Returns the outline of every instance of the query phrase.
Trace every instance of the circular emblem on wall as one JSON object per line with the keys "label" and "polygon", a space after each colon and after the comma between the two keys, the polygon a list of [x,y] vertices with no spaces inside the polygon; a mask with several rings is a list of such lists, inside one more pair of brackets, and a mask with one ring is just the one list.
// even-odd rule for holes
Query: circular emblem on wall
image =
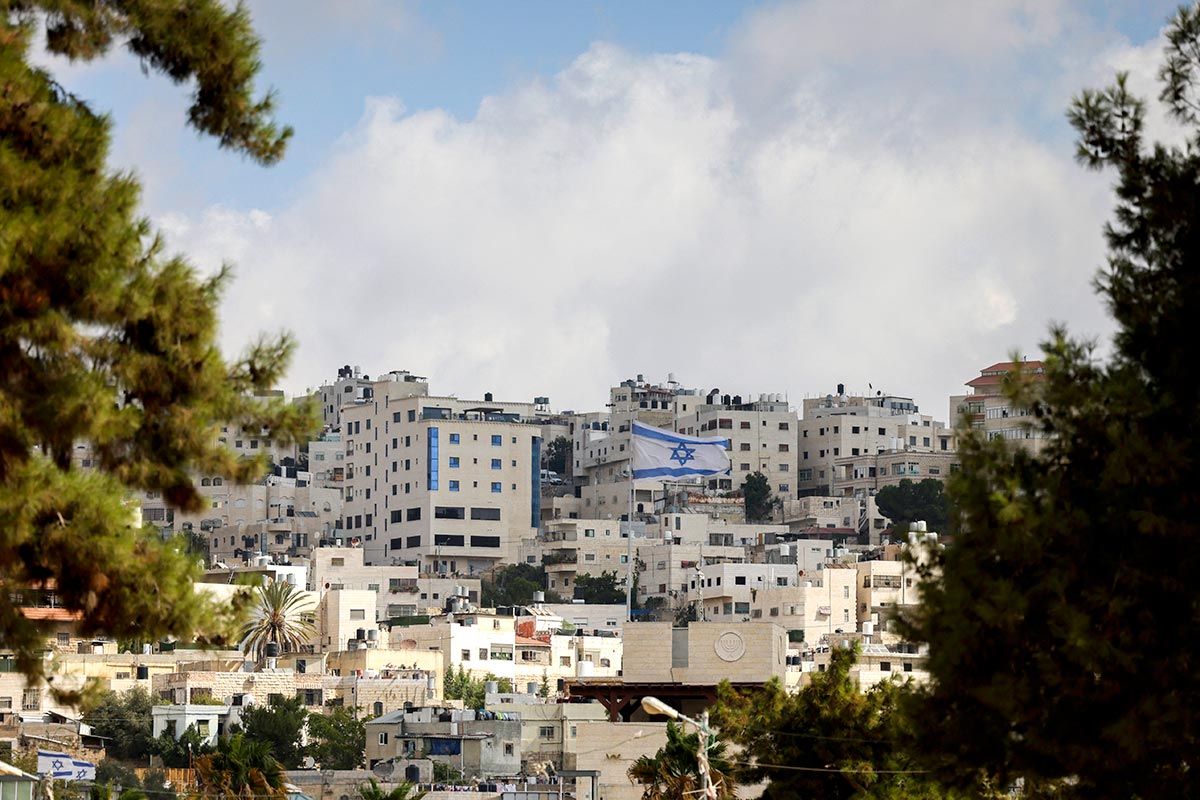
{"label": "circular emblem on wall", "polygon": [[737,632],[727,631],[716,640],[714,647],[716,654],[723,660],[729,662],[737,661],[744,656],[746,649],[743,639]]}

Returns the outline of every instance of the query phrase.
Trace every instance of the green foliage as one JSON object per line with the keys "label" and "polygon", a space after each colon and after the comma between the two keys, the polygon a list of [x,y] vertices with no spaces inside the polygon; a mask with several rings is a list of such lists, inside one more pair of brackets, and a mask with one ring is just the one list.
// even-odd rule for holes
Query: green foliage
{"label": "green foliage", "polygon": [[[530,564],[514,564],[502,568],[493,573],[493,577],[483,579],[481,589],[481,601],[483,606],[489,607],[532,604],[534,593],[538,591],[547,591],[547,577],[543,567]],[[546,597],[549,602],[556,602],[560,599],[551,592],[547,592]]]}
{"label": "green foliage", "polygon": [[959,441],[963,470],[949,485],[964,531],[951,549],[935,554],[921,589],[925,602],[910,634],[929,642],[932,682],[914,714],[918,746],[940,754],[932,763],[950,779],[967,783],[982,773],[1001,786],[1022,778],[1029,797],[1188,797],[1200,795],[1195,711],[1200,701],[1194,666],[1199,657],[1196,576],[1200,561],[1200,495],[1195,488],[1200,440],[1200,341],[1193,330],[1200,309],[1200,118],[1197,113],[1197,72],[1200,68],[1200,9],[1182,8],[1168,27],[1161,99],[1186,131],[1186,146],[1151,145],[1143,140],[1144,101],[1131,95],[1123,75],[1107,90],[1082,92],[1068,114],[1079,135],[1078,159],[1085,165],[1115,174],[1116,211],[1105,230],[1109,258],[1095,283],[1117,325],[1111,356],[1099,361],[1090,345],[1054,328],[1046,349],[1044,380],[1036,384],[1021,374],[1010,374],[1004,390],[1014,405],[1033,408],[1045,445],[1039,453],[1013,452],[966,431]]}
{"label": "green foliage", "polygon": [[624,604],[625,600],[624,589],[618,585],[617,573],[613,571],[605,571],[598,575],[578,574],[575,579],[574,594],[575,599],[580,599],[589,604]]}
{"label": "green foliage", "polygon": [[[697,755],[700,745],[700,733],[687,734],[673,722],[667,722],[667,743],[653,756],[640,756],[626,771],[631,782],[643,785],[642,800],[666,800],[701,795],[702,781],[698,768]],[[717,787],[717,797],[723,800],[735,799],[738,780],[736,771],[728,760],[725,743],[717,742],[709,751],[709,769],[711,782]]]}
{"label": "green foliage", "polygon": [[767,477],[762,473],[757,471],[747,476],[740,489],[745,505],[745,518],[748,523],[761,523],[771,521],[773,512],[778,502],[774,497]]}
{"label": "green foliage", "polygon": [[296,769],[304,756],[302,738],[308,713],[299,697],[275,698],[268,706],[253,706],[243,709],[241,717],[241,731],[248,739],[269,744],[273,756],[286,769]]}
{"label": "green foliage", "polygon": [[845,798],[939,798],[949,796],[927,776],[905,745],[909,738],[908,724],[899,707],[905,686],[888,680],[861,694],[849,673],[856,659],[856,650],[839,648],[832,650],[827,671],[813,674],[811,682],[796,694],[789,694],[775,677],[762,688],[741,693],[725,681],[718,688],[718,703],[712,712],[712,721],[727,739],[743,748],[739,757],[756,763],[741,775],[744,783],[769,782],[762,796],[766,800],[800,797]]}
{"label": "green foliage", "polygon": [[564,477],[568,475],[568,468],[571,462],[570,458],[572,447],[571,440],[563,436],[558,436],[548,444],[545,451],[545,468]]}
{"label": "green foliage", "polygon": [[161,758],[164,766],[170,768],[181,768],[190,767],[194,757],[214,752],[213,746],[204,743],[204,739],[194,725],[189,725],[177,740],[166,731],[153,741],[151,752]]}
{"label": "green foliage", "polygon": [[695,622],[699,619],[697,603],[688,603],[676,609],[674,616],[674,623],[675,627],[687,627],[691,622]]}
{"label": "green foliage", "polygon": [[512,693],[513,687],[511,679],[498,677],[492,673],[488,672],[482,680],[474,678],[460,664],[457,671],[452,667],[447,667],[444,682],[444,696],[448,699],[458,699],[463,701],[465,709],[479,709],[483,707],[485,700],[487,682],[494,681],[498,683],[498,691],[502,693]]}
{"label": "green foliage", "polygon": [[219,739],[216,751],[195,759],[195,772],[199,796],[237,798],[245,800],[286,800],[283,770],[273,756],[270,743],[254,740],[239,733]]}
{"label": "green foliage", "polygon": [[97,783],[92,785],[89,791],[89,800],[146,800],[146,795],[138,788],[123,788],[115,798],[110,784]]}
{"label": "green foliage", "polygon": [[426,792],[418,790],[416,785],[405,782],[401,783],[389,791],[385,791],[374,778],[368,778],[369,783],[359,786],[358,793],[360,800],[419,800],[425,796]]}
{"label": "green foliage", "polygon": [[464,783],[463,773],[458,769],[446,763],[439,761],[433,761],[433,777],[435,783],[456,785]]}
{"label": "green foliage", "polygon": [[335,706],[328,714],[310,714],[307,721],[309,742],[306,752],[315,759],[323,770],[344,770],[357,769],[363,767],[366,744],[365,722],[357,719],[350,709]]}
{"label": "green foliage", "polygon": [[903,478],[898,485],[882,487],[876,495],[876,502],[880,513],[889,518],[898,529],[906,530],[909,523],[923,520],[927,522],[929,530],[944,533],[952,533],[952,518],[949,501],[942,482],[934,478],[928,478],[918,482]]}
{"label": "green foliage", "polygon": [[92,726],[95,735],[107,737],[106,752],[108,758],[130,761],[141,761],[154,750],[152,710],[153,703],[148,692],[139,685],[121,694],[110,691],[103,693],[83,716],[83,721]]}
{"label": "green foliage", "polygon": [[[191,478],[196,471],[245,482],[263,474],[264,461],[242,458],[216,441],[220,424],[233,420],[270,429],[275,440],[294,441],[311,429],[313,409],[252,396],[279,382],[293,347],[291,338],[263,339],[239,359],[227,364],[217,348],[217,304],[229,272],[204,280],[180,257],[171,257],[137,208],[139,187],[132,173],[107,169],[111,121],[55,84],[29,49],[41,24],[49,52],[89,61],[121,42],[148,68],[194,88],[188,121],[226,146],[269,164],[281,156],[289,133],[271,122],[271,97],[253,98],[258,46],[245,11],[216,0],[0,0],[0,243],[0,514],[0,638],[31,681],[44,677],[44,628],[18,611],[24,592],[53,585],[62,607],[81,614],[80,634],[154,640],[170,635],[225,643],[236,631],[239,609],[192,591],[199,567],[177,541],[161,542],[155,531],[130,524],[138,509],[125,501],[131,491],[156,491],[177,508],[195,512],[203,501]],[[71,461],[78,442],[89,442],[94,469],[83,471]],[[77,701],[79,694],[53,688],[59,701]]]}
{"label": "green foliage", "polygon": [[299,650],[300,646],[315,638],[317,633],[314,621],[312,601],[290,584],[277,581],[258,588],[256,594],[256,603],[252,608],[250,621],[243,628],[242,648],[247,654],[257,658],[265,657],[267,645],[273,642],[281,645],[281,652],[291,652]]}

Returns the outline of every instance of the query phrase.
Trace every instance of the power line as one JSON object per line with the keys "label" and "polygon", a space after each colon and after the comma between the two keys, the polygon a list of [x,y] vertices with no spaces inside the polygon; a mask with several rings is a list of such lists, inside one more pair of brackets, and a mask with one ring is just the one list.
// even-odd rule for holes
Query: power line
{"label": "power line", "polygon": [[732,760],[727,763],[743,766],[797,771],[827,773],[880,774],[927,774],[930,770],[902,770],[866,769],[819,767],[805,767],[790,765],[769,764],[761,762],[745,762]]}

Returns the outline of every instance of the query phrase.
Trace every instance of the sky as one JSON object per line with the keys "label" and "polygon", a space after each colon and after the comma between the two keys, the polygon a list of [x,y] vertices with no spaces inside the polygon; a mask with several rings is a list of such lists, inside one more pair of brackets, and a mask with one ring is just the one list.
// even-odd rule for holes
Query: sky
{"label": "sky", "polygon": [[[1155,97],[1162,29],[1176,4],[1157,0],[803,0],[799,2],[436,2],[264,0],[247,4],[263,41],[260,86],[278,93],[278,119],[296,130],[284,162],[266,169],[201,138],[185,125],[189,86],[176,86],[119,51],[87,65],[41,58],[62,85],[113,117],[113,168],[134,171],[144,184],[143,208],[169,244],[205,274],[228,262],[237,276],[222,301],[222,347],[232,357],[260,334],[291,330],[299,346],[284,389],[297,394],[333,378],[342,364],[359,365],[370,376],[401,369],[429,377],[432,393],[523,402],[548,395],[554,409],[602,410],[610,387],[632,377],[745,396],[779,392],[795,403],[836,390],[905,394],[940,420],[965,381],[1014,352],[1035,359],[1052,322],[1103,347],[1112,330],[1091,280],[1105,261],[1101,227],[1111,210],[1111,176],[1080,168],[1064,113],[1073,95],[1128,70],[1134,90]],[[1146,130],[1155,138],[1179,137],[1153,103]]]}

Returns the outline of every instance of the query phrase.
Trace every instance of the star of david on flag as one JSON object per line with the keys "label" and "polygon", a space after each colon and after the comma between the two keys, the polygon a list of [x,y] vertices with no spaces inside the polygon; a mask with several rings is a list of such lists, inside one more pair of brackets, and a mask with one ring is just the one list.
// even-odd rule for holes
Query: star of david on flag
{"label": "star of david on flag", "polygon": [[689,436],[658,428],[635,421],[632,423],[633,461],[633,479],[703,476],[729,473],[730,468],[729,459],[727,454],[728,438],[704,438]]}

